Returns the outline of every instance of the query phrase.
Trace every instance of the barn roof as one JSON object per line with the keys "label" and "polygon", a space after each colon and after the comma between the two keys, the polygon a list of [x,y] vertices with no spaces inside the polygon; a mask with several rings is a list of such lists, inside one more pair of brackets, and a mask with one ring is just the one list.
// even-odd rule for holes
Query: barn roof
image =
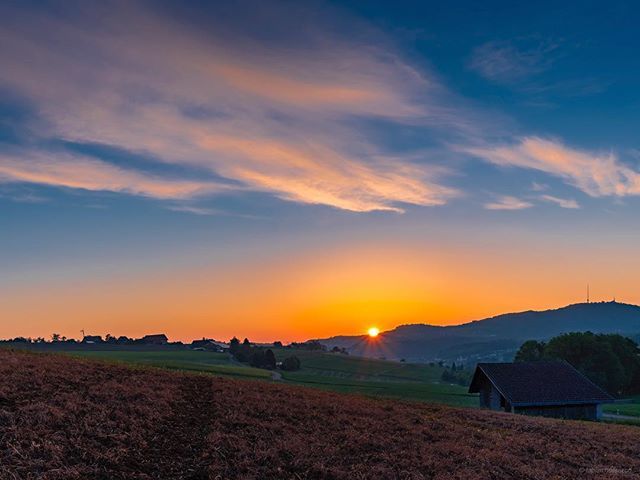
{"label": "barn roof", "polygon": [[543,361],[539,362],[495,363],[478,363],[469,389],[469,393],[478,393],[482,385],[482,376],[487,377],[500,393],[514,406],[553,405],[605,403],[614,401],[612,397],[568,363],[563,361]]}

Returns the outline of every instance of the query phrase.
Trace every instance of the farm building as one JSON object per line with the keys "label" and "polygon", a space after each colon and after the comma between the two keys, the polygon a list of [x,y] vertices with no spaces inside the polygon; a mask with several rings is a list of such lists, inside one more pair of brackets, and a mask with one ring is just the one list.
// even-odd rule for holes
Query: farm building
{"label": "farm building", "polygon": [[193,340],[191,344],[192,349],[204,350],[208,350],[218,352],[222,352],[229,347],[223,343],[215,341],[216,340],[204,338],[200,340]]}
{"label": "farm building", "polygon": [[82,343],[89,344],[103,343],[103,340],[101,336],[97,335],[85,335],[83,338]]}
{"label": "farm building", "polygon": [[536,362],[502,363],[478,363],[469,389],[469,393],[480,393],[480,408],[530,415],[576,419],[597,420],[601,415],[601,404],[612,402],[613,398],[565,361],[542,361]]}
{"label": "farm building", "polygon": [[168,337],[164,334],[154,334],[152,335],[146,335],[140,339],[140,343],[148,345],[164,345],[168,343]]}

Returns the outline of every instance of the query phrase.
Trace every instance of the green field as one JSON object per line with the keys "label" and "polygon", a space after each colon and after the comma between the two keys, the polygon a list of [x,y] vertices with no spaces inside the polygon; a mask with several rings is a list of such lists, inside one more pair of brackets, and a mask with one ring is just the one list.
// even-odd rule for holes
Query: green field
{"label": "green field", "polygon": [[272,376],[270,371],[239,365],[232,361],[228,354],[202,351],[183,350],[179,351],[167,351],[163,350],[155,351],[111,350],[107,351],[93,350],[80,350],[64,353],[74,356],[129,363],[161,368],[208,373],[220,375],[260,379],[270,379]]}
{"label": "green field", "polygon": [[381,396],[447,404],[459,406],[478,406],[477,396],[468,394],[465,386],[440,383],[443,367],[420,364],[411,364],[363,358],[338,354],[284,349],[286,350],[274,350],[278,361],[290,355],[295,355],[301,360],[302,368],[296,372],[283,372],[282,376],[285,382],[340,392],[358,393],[373,396]]}
{"label": "green field", "polygon": [[[278,362],[290,355],[295,355],[301,360],[302,368],[295,372],[282,372],[280,382],[340,392],[358,393],[370,396],[380,396],[446,404],[461,406],[477,406],[477,396],[467,394],[467,387],[442,383],[440,379],[443,367],[420,364],[411,364],[349,356],[340,354],[286,349],[274,349]],[[234,377],[272,380],[272,372],[239,364],[227,354],[202,351],[182,350],[166,350],[144,351],[123,348],[122,350],[101,350],[93,349],[68,351],[63,353],[69,355],[155,367],[207,373]]]}
{"label": "green field", "polygon": [[622,403],[608,404],[603,406],[603,411],[606,413],[636,417],[640,420],[640,396],[633,398],[632,403]]}

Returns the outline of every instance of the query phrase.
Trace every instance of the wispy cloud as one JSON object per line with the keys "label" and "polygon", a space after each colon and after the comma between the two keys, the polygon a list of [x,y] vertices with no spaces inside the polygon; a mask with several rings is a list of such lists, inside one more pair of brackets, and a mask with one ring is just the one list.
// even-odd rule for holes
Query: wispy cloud
{"label": "wispy cloud", "polygon": [[533,183],[532,181],[531,187],[530,187],[532,191],[539,192],[545,191],[549,189],[549,187],[547,184],[539,183],[534,181]]}
{"label": "wispy cloud", "polygon": [[594,95],[603,92],[612,83],[608,79],[590,74],[566,78],[544,75],[567,54],[562,42],[534,37],[521,37],[505,41],[491,41],[474,48],[467,64],[468,68],[493,83],[507,86],[525,96],[521,104],[538,108],[555,108],[557,97],[574,97]]}
{"label": "wispy cloud", "polygon": [[640,172],[625,164],[613,152],[603,153],[583,151],[566,147],[561,142],[534,137],[525,137],[517,143],[506,145],[475,147],[466,147],[461,150],[498,165],[526,168],[542,171],[561,178],[571,185],[594,197],[640,195]]}
{"label": "wispy cloud", "polygon": [[214,209],[187,205],[172,205],[166,208],[172,211],[186,213],[190,213],[195,215],[208,216],[214,215],[219,212]]}
{"label": "wispy cloud", "polygon": [[[37,204],[49,201],[50,200],[46,197],[35,193],[29,189],[4,185],[0,185],[0,198],[7,199],[13,202],[20,203]],[[1,176],[0,178],[0,184],[2,183]]]}
{"label": "wispy cloud", "polygon": [[211,182],[185,181],[161,178],[126,169],[88,157],[63,153],[39,152],[33,150],[17,151],[12,155],[0,154],[0,183],[6,182],[29,183],[85,190],[118,192],[160,199],[182,199],[221,191],[227,187]]}
{"label": "wispy cloud", "polygon": [[[444,90],[425,72],[419,72],[401,60],[391,48],[364,45],[309,27],[300,41],[284,45],[255,40],[220,28],[186,28],[178,21],[136,5],[121,3],[87,11],[80,3],[75,13],[66,10],[56,16],[31,14],[16,21],[7,20],[0,48],[0,84],[31,100],[42,116],[32,128],[40,137],[110,145],[133,152],[141,152],[159,162],[208,170],[240,184],[242,188],[273,193],[282,199],[361,212],[376,210],[402,211],[403,204],[442,205],[459,193],[442,182],[443,170],[383,150],[359,123],[358,119],[375,117],[396,125],[411,123],[443,128],[464,128],[464,121],[437,100]],[[37,154],[25,154],[20,164],[4,159],[5,180],[44,183],[74,188],[107,189],[162,198],[185,198],[208,191],[207,185],[183,180],[169,182],[112,166],[92,158],[43,161]],[[21,14],[5,7],[5,20]]]}
{"label": "wispy cloud", "polygon": [[562,208],[569,209],[578,209],[581,207],[576,200],[572,199],[566,199],[550,195],[541,195],[539,198],[542,200],[556,204]]}
{"label": "wispy cloud", "polygon": [[491,41],[476,47],[473,51],[468,64],[469,68],[491,81],[499,83],[510,83],[519,81],[547,70],[553,62],[552,54],[559,46],[552,42],[543,42],[537,41],[532,44],[525,46],[518,45],[515,41]]}
{"label": "wispy cloud", "polygon": [[529,208],[534,205],[530,202],[526,201],[513,196],[498,196],[495,201],[486,203],[484,204],[484,208],[490,210],[520,210]]}

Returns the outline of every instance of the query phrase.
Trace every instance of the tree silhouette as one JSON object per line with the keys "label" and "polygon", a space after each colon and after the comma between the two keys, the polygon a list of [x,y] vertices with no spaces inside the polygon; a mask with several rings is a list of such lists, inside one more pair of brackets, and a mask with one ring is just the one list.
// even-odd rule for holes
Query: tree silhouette
{"label": "tree silhouette", "polygon": [[271,349],[267,349],[265,353],[264,364],[265,367],[269,369],[275,369],[276,367],[276,358],[273,351]]}
{"label": "tree silhouette", "polygon": [[522,344],[515,357],[515,362],[537,361],[542,360],[545,348],[545,343],[533,340],[529,340]]}
{"label": "tree silhouette", "polygon": [[233,337],[230,341],[229,343],[230,347],[229,346],[230,353],[234,355],[238,352],[240,345],[240,344],[239,340],[235,337]]}
{"label": "tree silhouette", "polygon": [[299,370],[301,366],[300,360],[295,356],[291,356],[283,360],[282,364],[281,369],[285,371],[292,371]]}

